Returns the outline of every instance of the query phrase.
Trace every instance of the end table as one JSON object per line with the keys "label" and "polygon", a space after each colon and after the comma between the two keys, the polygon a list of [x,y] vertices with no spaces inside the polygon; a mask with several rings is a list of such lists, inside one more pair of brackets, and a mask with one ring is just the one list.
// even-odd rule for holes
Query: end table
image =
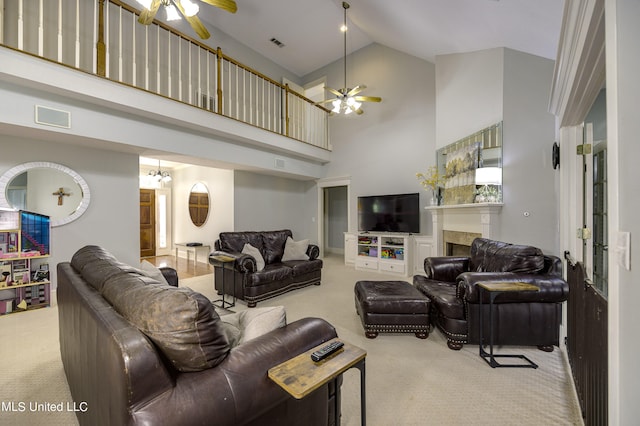
{"label": "end table", "polygon": [[[356,368],[360,371],[361,399],[361,425],[366,426],[366,407],[365,364],[366,351],[348,343],[342,339],[336,338],[326,342],[272,368],[268,370],[268,377],[296,399],[301,399],[331,380],[337,377],[350,368]],[[343,341],[344,347],[318,363],[311,360],[311,353],[336,340]],[[337,386],[336,395],[336,414],[340,403],[340,390]]]}
{"label": "end table", "polygon": [[[518,354],[494,354],[493,346],[494,344],[494,321],[493,314],[495,298],[500,294],[507,292],[520,292],[539,291],[539,287],[535,285],[521,282],[485,282],[477,284],[480,289],[479,300],[480,317],[479,320],[479,354],[492,368],[501,367],[524,368],[538,368],[538,365],[524,355]],[[484,342],[483,335],[483,311],[482,306],[483,292],[489,293],[489,326],[490,330],[489,337],[489,352],[487,353],[483,347]],[[527,364],[502,364],[497,362],[495,358],[519,358],[525,360]]]}

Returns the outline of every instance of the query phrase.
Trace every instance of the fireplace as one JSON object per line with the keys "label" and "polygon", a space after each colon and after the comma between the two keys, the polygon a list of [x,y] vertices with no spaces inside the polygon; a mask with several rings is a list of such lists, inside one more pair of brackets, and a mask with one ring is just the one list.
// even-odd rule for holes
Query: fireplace
{"label": "fireplace", "polygon": [[468,256],[471,243],[475,238],[480,237],[491,239],[499,239],[499,222],[502,203],[477,203],[473,204],[438,206],[428,206],[424,208],[431,213],[432,220],[433,240],[432,254],[437,256],[452,255]]}
{"label": "fireplace", "polygon": [[475,238],[482,237],[482,234],[478,233],[458,231],[448,230],[443,230],[444,255],[449,256],[469,256],[471,244]]}

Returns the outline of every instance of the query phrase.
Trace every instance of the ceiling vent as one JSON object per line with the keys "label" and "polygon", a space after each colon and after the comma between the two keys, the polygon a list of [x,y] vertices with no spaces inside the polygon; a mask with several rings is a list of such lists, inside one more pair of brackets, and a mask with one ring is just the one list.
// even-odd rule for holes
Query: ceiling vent
{"label": "ceiling vent", "polygon": [[285,47],[285,44],[275,38],[271,38],[270,41],[278,47],[281,48]]}
{"label": "ceiling vent", "polygon": [[39,105],[35,105],[35,122],[39,124],[52,126],[57,127],[71,129],[71,113],[67,111],[55,109]]}

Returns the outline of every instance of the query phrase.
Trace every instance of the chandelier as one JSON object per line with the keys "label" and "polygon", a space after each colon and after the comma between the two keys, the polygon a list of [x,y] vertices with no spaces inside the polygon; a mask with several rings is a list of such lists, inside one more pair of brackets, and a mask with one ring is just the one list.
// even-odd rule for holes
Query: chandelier
{"label": "chandelier", "polygon": [[161,171],[160,162],[160,160],[158,160],[159,166],[158,165],[158,170],[150,170],[148,174],[148,175],[152,177],[158,182],[168,182],[172,180],[172,179],[168,171]]}

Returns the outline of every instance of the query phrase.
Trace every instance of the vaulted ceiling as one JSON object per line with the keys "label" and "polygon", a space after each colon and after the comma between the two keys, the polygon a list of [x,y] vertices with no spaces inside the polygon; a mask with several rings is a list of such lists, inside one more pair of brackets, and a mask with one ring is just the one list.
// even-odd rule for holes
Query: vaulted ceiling
{"label": "vaulted ceiling", "polygon": [[[348,53],[375,42],[432,62],[436,55],[466,52],[498,47],[505,47],[555,60],[560,33],[564,2],[559,0],[349,0],[348,18],[350,26],[347,42]],[[240,42],[259,52],[300,77],[341,58],[343,54],[343,34],[338,30],[343,21],[343,9],[341,0],[236,0],[238,11],[232,14],[200,2],[200,18],[208,25],[216,27]],[[280,48],[271,42],[272,37],[278,40],[285,46]]]}

